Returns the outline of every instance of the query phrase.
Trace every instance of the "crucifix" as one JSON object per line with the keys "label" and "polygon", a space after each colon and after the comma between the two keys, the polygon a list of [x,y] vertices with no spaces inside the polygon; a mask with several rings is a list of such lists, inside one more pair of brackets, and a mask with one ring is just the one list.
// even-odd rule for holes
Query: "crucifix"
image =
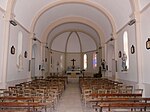
{"label": "crucifix", "polygon": [[73,62],[72,68],[74,69],[75,68],[74,63],[76,60],[74,59],[70,60]]}

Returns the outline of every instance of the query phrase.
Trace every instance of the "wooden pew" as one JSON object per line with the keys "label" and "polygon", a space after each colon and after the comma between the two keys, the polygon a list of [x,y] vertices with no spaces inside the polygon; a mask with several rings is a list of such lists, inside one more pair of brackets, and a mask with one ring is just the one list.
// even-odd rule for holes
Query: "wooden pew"
{"label": "wooden pew", "polygon": [[[33,112],[33,111],[23,110],[0,110],[0,112]],[[35,112],[41,112],[39,111],[34,111]]]}
{"label": "wooden pew", "polygon": [[120,109],[118,108],[125,109],[131,109],[132,111],[133,107],[135,109],[141,109],[142,112],[143,108],[145,112],[148,106],[149,107],[150,107],[150,103],[136,102],[124,102],[118,103],[119,102],[115,103],[101,103],[97,105],[94,106],[95,109],[99,109],[97,108],[101,109],[98,111],[102,112],[104,108],[108,109],[108,111],[111,111],[112,108],[115,108]]}
{"label": "wooden pew", "polygon": [[150,100],[150,98],[145,98],[147,97],[143,98],[99,98],[95,99],[91,99],[87,102],[96,103],[94,104],[98,105],[98,103],[111,102],[141,102],[148,103]]}
{"label": "wooden pew", "polygon": [[46,106],[47,108],[48,103],[44,103],[30,102],[0,102],[0,109],[9,109],[14,108],[23,109],[27,109],[28,111],[32,111],[31,110],[36,112],[37,111],[36,108],[44,108],[45,110],[45,112],[47,111]]}
{"label": "wooden pew", "polygon": [[130,97],[131,99],[131,97],[135,98],[138,97],[142,97],[142,94],[134,93],[110,93],[106,94],[108,93],[104,94],[93,93],[89,95],[93,98],[104,97],[106,98],[111,97]]}
{"label": "wooden pew", "polygon": [[21,101],[34,102],[34,97],[27,97],[13,96],[2,96],[4,97],[0,97],[0,101],[2,102],[9,101]]}

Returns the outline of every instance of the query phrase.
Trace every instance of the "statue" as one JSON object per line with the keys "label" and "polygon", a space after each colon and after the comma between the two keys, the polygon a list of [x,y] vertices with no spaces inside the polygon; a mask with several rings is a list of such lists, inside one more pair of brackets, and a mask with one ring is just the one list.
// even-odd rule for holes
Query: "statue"
{"label": "statue", "polygon": [[102,70],[104,70],[106,69],[106,63],[104,59],[103,60],[101,64],[102,68]]}
{"label": "statue", "polygon": [[123,52],[122,61],[122,66],[123,70],[121,71],[127,71],[127,67],[126,63],[127,59],[127,55],[124,53]]}

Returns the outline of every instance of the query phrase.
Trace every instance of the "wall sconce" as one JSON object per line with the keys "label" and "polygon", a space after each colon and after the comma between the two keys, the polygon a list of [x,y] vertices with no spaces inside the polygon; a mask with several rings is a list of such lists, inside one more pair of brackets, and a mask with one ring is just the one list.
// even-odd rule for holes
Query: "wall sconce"
{"label": "wall sconce", "polygon": [[15,47],[13,45],[11,48],[11,54],[13,54],[14,56],[15,52]]}
{"label": "wall sconce", "polygon": [[14,26],[18,25],[17,24],[14,20],[10,20],[10,23]]}
{"label": "wall sconce", "polygon": [[146,48],[149,49],[150,49],[150,38],[148,38],[148,40],[146,42]]}

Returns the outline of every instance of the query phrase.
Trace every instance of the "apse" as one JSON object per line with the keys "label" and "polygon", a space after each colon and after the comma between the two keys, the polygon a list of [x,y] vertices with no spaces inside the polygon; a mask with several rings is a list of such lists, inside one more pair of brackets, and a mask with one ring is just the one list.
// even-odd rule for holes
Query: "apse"
{"label": "apse", "polygon": [[74,53],[86,52],[93,51],[97,49],[96,46],[96,44],[93,38],[86,34],[81,32],[75,32],[71,31],[73,32],[65,32],[55,38],[53,41],[51,49],[55,51],[63,52]]}

